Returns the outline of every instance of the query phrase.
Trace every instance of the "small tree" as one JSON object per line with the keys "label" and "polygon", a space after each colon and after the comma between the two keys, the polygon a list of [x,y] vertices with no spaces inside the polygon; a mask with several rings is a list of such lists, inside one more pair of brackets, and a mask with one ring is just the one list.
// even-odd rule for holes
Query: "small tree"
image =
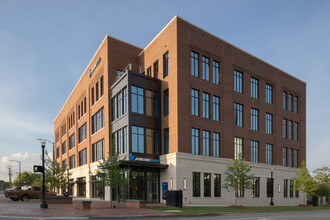
{"label": "small tree", "polygon": [[[109,153],[109,158],[104,160],[104,163],[100,163],[100,166],[101,172],[98,171],[97,175],[100,179],[99,184],[103,186],[107,186],[111,188],[112,189],[117,189],[117,199],[118,203],[120,200],[118,191],[122,190],[124,192],[127,187],[128,183],[129,168],[123,168],[120,166],[123,160],[119,160],[119,152],[115,153],[114,150],[115,149],[113,146],[112,154]],[[111,208],[112,206],[112,197],[110,192],[110,198]]]}
{"label": "small tree", "polygon": [[52,159],[49,155],[47,151],[45,153],[45,182],[50,184],[50,189],[54,188],[53,189],[54,192],[55,190],[55,188],[60,188],[64,187],[67,183],[65,176],[65,168],[62,168],[62,170],[59,166],[58,168],[57,161]]}
{"label": "small tree", "polygon": [[320,184],[324,184],[329,186],[330,188],[330,168],[325,166],[320,168],[319,168],[313,171],[314,175],[315,174],[314,178],[317,183]]}
{"label": "small tree", "polygon": [[315,182],[313,178],[310,174],[306,166],[306,165],[305,161],[302,161],[301,165],[298,169],[298,173],[296,178],[294,180],[294,189],[302,191],[304,194],[304,204],[306,204],[306,200],[305,195],[306,193],[310,194],[314,192],[316,190],[316,186]]}
{"label": "small tree", "polygon": [[223,184],[223,188],[230,189],[228,188],[233,188],[235,191],[235,205],[237,205],[237,199],[239,190],[251,189],[252,187],[252,182],[253,174],[249,174],[251,170],[250,166],[246,164],[244,159],[242,160],[240,154],[238,158],[239,159],[233,159],[233,165],[228,165],[227,168],[226,172],[224,173],[226,177],[224,181],[225,181],[225,184]]}

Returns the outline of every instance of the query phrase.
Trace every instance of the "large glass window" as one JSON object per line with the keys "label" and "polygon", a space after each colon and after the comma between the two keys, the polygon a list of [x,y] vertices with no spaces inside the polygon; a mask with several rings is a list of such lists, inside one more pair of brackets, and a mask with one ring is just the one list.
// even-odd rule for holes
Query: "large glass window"
{"label": "large glass window", "polygon": [[220,157],[220,135],[219,133],[215,133],[214,131],[213,136],[213,156],[216,157]]}
{"label": "large glass window", "polygon": [[284,179],[284,186],[283,184],[284,191],[283,189],[284,194],[284,198],[287,198],[288,196],[288,180],[286,179]]}
{"label": "large glass window", "polygon": [[220,120],[220,98],[217,96],[213,96],[213,120],[218,121]]}
{"label": "large glass window", "polygon": [[273,189],[274,187],[273,183],[273,179],[271,178],[267,178],[267,197],[273,197],[274,195]]}
{"label": "large glass window", "polygon": [[219,174],[214,174],[214,197],[221,197],[221,175]]}
{"label": "large glass window", "polygon": [[193,51],[191,51],[191,75],[196,76],[194,77],[198,77],[199,75],[199,54]]}
{"label": "large glass window", "polygon": [[213,61],[213,83],[214,83],[219,85],[220,81],[220,63],[216,61]]}
{"label": "large glass window", "polygon": [[298,150],[294,150],[294,167],[297,168],[298,168]]}
{"label": "large glass window", "polygon": [[266,144],[266,164],[273,164],[273,145],[271,144]]}
{"label": "large glass window", "polygon": [[273,123],[273,115],[269,113],[267,113],[265,114],[266,120],[266,134],[273,134],[273,128],[272,123],[273,125],[272,121]]}
{"label": "large glass window", "polygon": [[80,143],[86,139],[87,137],[86,123],[83,124],[85,125],[82,125],[79,129],[79,143]]}
{"label": "large glass window", "polygon": [[204,197],[211,197],[211,174],[209,173],[204,173]]}
{"label": "large glass window", "polygon": [[289,149],[288,156],[288,163],[289,167],[292,167],[293,166],[292,159],[293,155],[293,151],[290,147]]}
{"label": "large glass window", "polygon": [[169,113],[169,93],[168,89],[164,91],[164,116],[167,116]]}
{"label": "large glass window", "polygon": [[192,115],[198,116],[199,114],[199,91],[195,89],[191,89],[191,111]]}
{"label": "large glass window", "polygon": [[298,98],[296,95],[294,98],[294,113],[298,113]]}
{"label": "large glass window", "polygon": [[288,136],[289,139],[293,139],[293,121],[289,120]]}
{"label": "large glass window", "polygon": [[258,177],[253,177],[252,182],[252,197],[260,197],[260,178]]}
{"label": "large glass window", "polygon": [[193,197],[200,197],[200,173],[198,172],[193,172]]}
{"label": "large glass window", "polygon": [[92,162],[98,161],[104,159],[104,139],[101,140],[97,142],[92,145]]}
{"label": "large glass window", "polygon": [[149,90],[145,90],[146,96],[146,107],[145,105],[146,111],[146,115],[156,117],[158,117],[158,98],[157,93]]}
{"label": "large glass window", "polygon": [[203,91],[203,117],[205,118],[209,118],[210,112],[209,105],[210,107],[210,95],[208,93],[204,93]]}
{"label": "large glass window", "polygon": [[81,165],[87,164],[87,150],[86,148],[80,151],[79,152],[79,166],[83,166]]}
{"label": "large glass window", "polygon": [[75,168],[75,155],[73,155],[69,158],[69,164],[70,162],[69,166],[71,166],[68,168],[72,169]]}
{"label": "large glass window", "polygon": [[75,134],[72,134],[69,138],[69,150],[75,147]]}
{"label": "large glass window", "polygon": [[104,108],[102,107],[101,109],[92,116],[92,134],[96,133],[98,131],[104,127]]}
{"label": "large glass window", "polygon": [[143,153],[144,153],[145,142],[144,139],[144,127],[132,126],[132,152]]}
{"label": "large glass window", "polygon": [[116,120],[118,117],[118,110],[117,112],[118,107],[117,100],[117,96],[114,96],[111,100],[111,105],[112,121]]}
{"label": "large glass window", "polygon": [[204,56],[202,58],[202,79],[205,79],[203,80],[209,81],[210,73],[210,62],[209,58],[208,58]]}
{"label": "large glass window", "polygon": [[243,127],[243,105],[238,103],[234,103],[234,121],[236,126]]}
{"label": "large glass window", "polygon": [[127,112],[127,87],[126,87],[122,89],[123,99],[123,114],[126,114]]}
{"label": "large glass window", "polygon": [[234,159],[237,159],[241,158],[242,160],[243,156],[243,139],[238,137],[234,137]]}
{"label": "large glass window", "polygon": [[155,130],[147,128],[146,131],[146,148],[147,154],[158,154],[158,132]]}
{"label": "large glass window", "polygon": [[66,153],[66,142],[65,140],[62,144],[62,154]]}
{"label": "large glass window", "polygon": [[128,151],[128,140],[127,127],[124,127],[123,130],[123,153],[129,152]]}
{"label": "large glass window", "polygon": [[282,95],[283,93],[283,109],[287,109],[287,92],[283,91]]}
{"label": "large glass window", "polygon": [[198,155],[199,153],[199,129],[193,128],[192,129],[192,154],[194,154]]}
{"label": "large glass window", "polygon": [[273,92],[273,88],[272,85],[268,84],[266,84],[266,88],[265,90],[266,92],[265,97],[266,103],[270,104],[274,103],[272,101]]}
{"label": "large glass window", "polygon": [[282,127],[283,135],[282,133],[283,138],[287,138],[287,119],[282,118],[284,119],[282,120],[283,124],[282,122]]}
{"label": "large glass window", "polygon": [[290,187],[289,185],[290,191],[290,198],[293,198],[293,190],[294,192],[293,187],[293,180],[290,180]]}
{"label": "large glass window", "polygon": [[289,111],[292,111],[293,109],[293,95],[291,94],[289,94],[288,104],[289,106]]}
{"label": "large glass window", "polygon": [[143,114],[144,114],[144,90],[145,89],[134,86],[131,86],[131,108],[132,112]]}
{"label": "large glass window", "polygon": [[252,140],[251,143],[251,162],[253,162],[258,163],[259,161],[259,142],[255,141]]}
{"label": "large glass window", "polygon": [[166,52],[163,56],[163,78],[164,78],[169,75],[169,52]]}
{"label": "large glass window", "polygon": [[164,142],[165,150],[165,154],[168,154],[169,152],[169,128],[165,129],[164,130]]}
{"label": "large glass window", "polygon": [[128,152],[127,139],[127,127],[123,127],[125,128],[119,129],[112,134],[112,138],[114,145],[116,153],[117,151],[120,154]]}
{"label": "large glass window", "polygon": [[251,130],[259,131],[257,130],[259,130],[259,110],[257,109],[251,108]]}
{"label": "large glass window", "polygon": [[258,86],[258,81],[259,83],[258,79],[251,77],[251,97],[257,99],[258,99],[258,95],[259,91]]}
{"label": "large glass window", "polygon": [[205,156],[209,156],[210,142],[210,132],[208,131],[203,130],[203,155]]}
{"label": "large glass window", "polygon": [[283,166],[287,166],[287,149],[285,146],[283,149]]}
{"label": "large glass window", "polygon": [[296,121],[294,124],[294,140],[297,141],[298,141],[298,124]]}
{"label": "large glass window", "polygon": [[240,72],[236,70],[234,72],[234,91],[236,92],[243,93],[243,73]]}

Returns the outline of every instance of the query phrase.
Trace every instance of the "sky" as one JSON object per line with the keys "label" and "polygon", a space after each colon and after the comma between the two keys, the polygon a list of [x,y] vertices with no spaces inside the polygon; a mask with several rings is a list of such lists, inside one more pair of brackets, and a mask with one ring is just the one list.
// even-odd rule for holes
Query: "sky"
{"label": "sky", "polygon": [[[330,92],[330,1],[314,0],[281,0],[275,1],[253,0],[233,0],[227,1],[213,0],[109,0],[105,1],[97,0],[90,1],[78,0],[24,0],[0,0],[0,179],[8,181],[8,165],[12,166],[14,177],[18,171],[18,163],[9,160],[20,160],[22,164],[22,171],[32,171],[33,165],[40,164],[41,147],[37,138],[44,138],[54,141],[54,120],[105,36],[108,34],[143,48],[152,40],[173,17],[177,15],[210,32],[307,83],[307,165],[310,171],[322,166],[330,166],[330,130],[329,126]],[[52,151],[52,145],[47,142],[46,150]]]}

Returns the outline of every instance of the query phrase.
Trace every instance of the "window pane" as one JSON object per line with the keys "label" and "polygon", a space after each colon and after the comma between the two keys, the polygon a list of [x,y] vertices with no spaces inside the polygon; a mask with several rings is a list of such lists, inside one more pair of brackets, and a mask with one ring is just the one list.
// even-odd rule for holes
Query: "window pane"
{"label": "window pane", "polygon": [[251,162],[253,162],[258,163],[259,161],[259,142],[255,141],[251,141]]}
{"label": "window pane", "polygon": [[204,197],[211,197],[211,174],[209,173],[204,173]]}
{"label": "window pane", "polygon": [[219,62],[215,61],[213,61],[213,83],[218,84],[220,83],[220,66]]}
{"label": "window pane", "polygon": [[200,197],[200,173],[196,172],[193,172],[193,197]]}
{"label": "window pane", "polygon": [[210,133],[209,131],[205,131],[204,129],[203,134],[203,155],[205,156],[209,156],[210,142]]}
{"label": "window pane", "polygon": [[213,120],[218,121],[220,120],[220,98],[216,96],[213,96]]}
{"label": "window pane", "polygon": [[203,91],[203,116],[204,118],[208,118],[209,120],[210,108],[209,110],[210,102],[210,95],[208,93],[204,93]]}
{"label": "window pane", "polygon": [[191,75],[196,76],[194,77],[198,77],[199,75],[199,54],[195,52],[191,51]]}
{"label": "window pane", "polygon": [[243,73],[240,72],[236,70],[234,72],[234,91],[236,92],[243,93]]}
{"label": "window pane", "polygon": [[257,99],[258,99],[258,89],[259,91],[258,86],[258,79],[251,77],[251,97]]}
{"label": "window pane", "polygon": [[202,58],[202,78],[207,81],[209,81],[210,72],[209,68],[210,70],[210,63],[209,58],[208,58],[204,56]]}

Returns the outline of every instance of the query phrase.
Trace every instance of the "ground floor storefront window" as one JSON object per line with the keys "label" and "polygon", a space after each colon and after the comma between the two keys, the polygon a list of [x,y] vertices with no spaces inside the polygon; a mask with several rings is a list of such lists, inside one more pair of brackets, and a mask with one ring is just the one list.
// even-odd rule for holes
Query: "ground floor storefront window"
{"label": "ground floor storefront window", "polygon": [[77,196],[80,197],[86,197],[86,177],[82,177],[84,178],[77,178],[77,190],[78,188]]}
{"label": "ground floor storefront window", "polygon": [[100,179],[100,177],[94,176],[92,176],[91,179],[91,193],[92,191],[91,197],[94,198],[104,199],[104,186],[103,186],[99,183]]}

